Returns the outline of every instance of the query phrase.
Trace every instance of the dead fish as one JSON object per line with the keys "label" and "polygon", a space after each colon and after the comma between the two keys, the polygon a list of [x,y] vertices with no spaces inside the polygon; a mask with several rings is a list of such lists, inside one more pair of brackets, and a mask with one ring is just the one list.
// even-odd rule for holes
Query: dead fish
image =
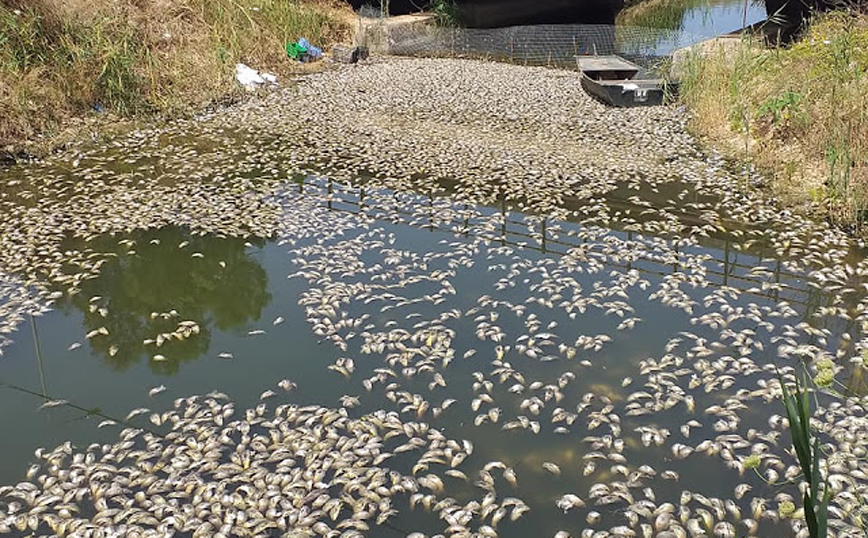
{"label": "dead fish", "polygon": [[556,476],[561,476],[562,472],[559,466],[553,463],[549,462],[545,462],[541,465],[545,470]]}
{"label": "dead fish", "polygon": [[513,468],[507,467],[503,472],[503,478],[509,482],[513,487],[517,487],[517,477],[515,472]]}
{"label": "dead fish", "polygon": [[580,508],[585,506],[584,502],[581,498],[574,494],[568,493],[560,497],[556,504],[562,510],[566,513],[570,510],[574,508]]}
{"label": "dead fish", "polygon": [[150,409],[142,407],[141,408],[137,408],[132,410],[126,417],[125,420],[129,421],[131,419],[139,415],[144,414],[150,412]]}
{"label": "dead fish", "polygon": [[45,409],[57,407],[65,405],[69,403],[67,400],[61,399],[56,400],[48,400],[42,404],[39,408],[40,410]]}

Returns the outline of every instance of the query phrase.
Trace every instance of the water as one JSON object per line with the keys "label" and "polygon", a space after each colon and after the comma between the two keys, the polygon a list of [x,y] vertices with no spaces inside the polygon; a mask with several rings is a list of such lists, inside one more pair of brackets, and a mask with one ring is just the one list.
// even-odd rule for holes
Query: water
{"label": "water", "polygon": [[[1,439],[0,484],[21,481],[37,446],[52,447],[68,440],[79,446],[113,441],[117,427],[96,427],[107,418],[159,433],[146,414],[124,421],[131,408],[168,409],[174,397],[225,391],[240,408],[255,406],[261,393],[288,377],[299,387],[279,400],[336,407],[344,394],[359,397],[360,405],[350,411],[352,416],[392,406],[381,383],[368,392],[359,384],[385,366],[382,353],[364,349],[364,334],[402,330],[429,338],[406,345],[436,347],[435,339],[448,335],[438,367],[447,386],[430,388],[431,376],[402,371],[400,356],[386,351],[402,390],[429,398],[433,406],[450,397],[460,402],[436,418],[428,412],[420,417],[453,436],[472,440],[477,450],[465,465],[472,470],[497,459],[516,469],[520,488],[504,487],[503,494],[518,495],[532,506],[532,514],[502,530],[503,537],[556,532],[576,516],[565,516],[554,504],[563,493],[586,491],[592,483],[613,475],[604,459],[590,478],[582,476],[588,462],[587,436],[611,434],[606,423],[592,427],[581,418],[560,435],[546,424],[554,407],[573,408],[588,394],[604,395],[623,406],[629,394],[649,389],[638,373],[649,357],[662,357],[670,340],[686,330],[712,339],[715,333],[694,325],[704,296],[724,285],[746,290],[764,281],[745,274],[759,264],[775,271],[782,290],[745,292],[730,303],[734,307],[775,308],[785,296],[801,321],[832,300],[783,267],[768,249],[752,247],[744,250],[726,234],[717,234],[683,250],[684,257],[702,260],[712,287],[686,290],[698,310],[693,313],[649,299],[639,288],[656,289],[671,276],[692,274],[694,267],[644,261],[607,262],[564,281],[564,254],[587,242],[578,238],[589,229],[574,222],[551,222],[504,205],[468,207],[467,229],[493,220],[503,223],[495,240],[449,231],[432,208],[449,200],[371,192],[310,177],[283,192],[294,197],[332,196],[317,202],[336,214],[368,212],[379,216],[374,225],[329,241],[301,241],[291,247],[285,240],[204,236],[176,226],[68,242],[64,248],[111,254],[97,277],[83,282],[77,295],[59,300],[53,311],[20,328],[2,363],[0,407],[16,411],[0,414],[0,429],[13,433]],[[684,489],[725,495],[745,480],[762,492],[761,481],[728,470],[721,460],[707,456],[673,461],[666,446],[645,446],[633,434],[640,427],[665,428],[676,438],[681,423],[692,416],[704,423],[690,434],[693,438],[714,437],[713,421],[699,411],[739,387],[753,387],[739,378],[728,392],[713,390],[685,410],[683,403],[649,417],[620,416],[619,431],[632,438],[623,451],[632,469],[641,464],[678,473],[678,480],[647,479],[659,498],[676,498]],[[330,319],[356,320],[334,343],[314,333],[306,314],[325,303],[319,299],[336,282],[372,286],[367,300],[350,298]],[[493,385],[490,393],[497,405],[483,404],[479,410],[501,409],[496,425],[470,409],[469,402],[487,391],[472,389],[473,380],[498,378],[497,356],[549,389],[516,394],[506,390],[515,380]],[[434,533],[437,519],[420,519],[419,510],[401,513],[376,535],[394,536],[429,525]],[[652,248],[656,240],[623,229],[628,225],[615,221],[612,230],[593,230],[603,241],[619,241]],[[581,289],[593,291],[606,303],[583,312],[558,307],[555,292],[567,300]],[[616,337],[596,350],[576,345],[575,357],[567,358],[557,345],[605,333]],[[144,341],[174,332],[184,321],[194,321],[200,332],[182,340],[169,337],[161,347]],[[759,407],[742,413],[743,426],[763,427],[767,411]],[[502,427],[520,416],[542,423],[541,433]],[[472,498],[473,487],[446,477],[447,490],[459,498]],[[328,368],[342,357],[355,357],[355,371],[349,376]],[[630,216],[638,207],[613,192],[608,203]],[[503,334],[497,342],[477,337],[479,328],[495,324]],[[775,362],[768,337],[761,337],[768,351],[753,350],[756,363]],[[625,278],[629,300],[607,290],[617,278]],[[532,393],[543,407],[541,417],[521,406]],[[71,404],[41,411],[42,395]],[[542,462],[557,462],[563,474],[555,478],[542,468]],[[617,524],[620,510],[603,510],[603,522]],[[560,379],[562,401],[546,400]],[[616,328],[629,317],[639,320],[631,331]],[[383,267],[393,267],[399,275],[379,279]],[[148,389],[163,384],[167,391],[148,397]],[[532,355],[517,353],[522,344],[537,349]],[[599,399],[592,399],[588,410],[606,407]],[[349,257],[358,264],[351,270],[340,266]],[[105,326],[109,334],[85,337]]]}
{"label": "water", "polygon": [[[26,410],[26,421],[19,414],[3,413],[3,426],[19,434],[2,438],[0,448],[5,456],[1,482],[10,483],[20,480],[36,445],[51,446],[68,439],[78,443],[105,441],[117,435],[115,429],[99,430],[95,426],[107,417],[122,419],[134,407],[169,404],[174,397],[217,389],[229,391],[240,402],[251,403],[278,375],[280,379],[310,369],[310,356],[329,356],[327,347],[318,345],[306,330],[303,313],[285,307],[296,302],[301,283],[270,274],[286,263],[279,249],[244,245],[245,241],[193,236],[175,227],[130,236],[138,242],[136,255],[125,254],[105,266],[101,276],[86,283],[78,295],[60,302],[54,312],[34,319],[37,332],[24,327],[21,334],[31,336],[7,350],[3,365],[3,382],[67,400],[90,411],[64,408],[38,412],[41,398],[9,388],[3,390],[4,408]],[[175,329],[182,318],[152,318],[150,313],[174,310],[203,327],[199,334],[185,341],[172,340],[160,347],[142,344],[144,340]],[[176,247],[185,239],[210,262],[191,265],[189,252]],[[172,388],[157,399],[148,398],[147,389],[164,383]],[[101,327],[109,328],[110,335],[86,340],[85,334]],[[267,324],[271,333],[263,336],[247,336],[248,331]],[[274,329],[269,322],[277,317],[280,311],[288,321],[285,325]],[[236,353],[239,358],[232,360],[218,358],[219,353]],[[106,317],[90,310],[91,306],[109,309]],[[157,363],[150,358],[159,353],[170,359]],[[117,238],[105,238],[97,243],[113,243],[117,251]],[[83,343],[82,348],[67,350],[72,343]],[[118,346],[117,354],[110,356],[110,346]],[[155,239],[163,241],[158,247],[147,242]],[[294,341],[291,348],[284,347],[287,339]],[[91,302],[93,296],[101,296],[102,300]],[[227,263],[224,270],[216,260]]]}
{"label": "water", "polygon": [[649,57],[661,57],[670,55],[676,50],[710,38],[731,33],[760,22],[766,19],[765,6],[760,2],[745,2],[734,0],[706,1],[685,3],[640,4],[632,11],[628,10],[621,15],[618,46],[621,53]]}
{"label": "water", "polygon": [[687,34],[711,37],[731,33],[764,20],[766,16],[764,5],[755,1],[743,2],[731,0],[712,2],[691,7],[685,11],[679,30]]}

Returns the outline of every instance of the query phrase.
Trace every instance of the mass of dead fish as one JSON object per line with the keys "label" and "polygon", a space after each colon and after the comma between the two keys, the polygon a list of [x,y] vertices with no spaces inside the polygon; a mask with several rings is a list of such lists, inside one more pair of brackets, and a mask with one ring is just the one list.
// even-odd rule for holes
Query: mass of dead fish
{"label": "mass of dead fish", "polygon": [[[67,248],[67,241],[176,225],[198,235],[270,238],[290,251],[293,277],[307,284],[298,301],[314,337],[335,347],[339,357],[321,368],[359,388],[330,407],[280,402],[303,378],[259,388],[261,403],[240,413],[224,394],[178,399],[169,411],[133,410],[116,443],[38,451],[26,482],[0,487],[0,533],[70,536],[190,534],[194,536],[362,536],[406,509],[433,513],[442,526],[399,529],[410,536],[491,537],[531,520],[559,538],[808,536],[801,512],[800,475],[780,401],[780,380],[828,372],[832,379],[817,385],[813,423],[826,455],[821,467],[831,489],[830,536],[864,536],[868,488],[868,403],[858,387],[868,346],[868,264],[858,254],[857,243],[833,228],[785,210],[742,187],[739,175],[717,155],[702,151],[684,129],[685,115],[673,107],[608,110],[584,96],[575,73],[472,61],[394,59],[305,77],[296,86],[175,124],[137,130],[103,146],[76,149],[46,161],[0,171],[0,337],[9,337],[28,314],[43,314],[60,297],[74,295],[117,253]],[[170,361],[164,343],[200,337],[200,321],[172,308],[151,314],[169,327],[146,341],[152,361]],[[283,315],[245,333],[263,338],[283,328]],[[80,342],[111,341],[114,335],[102,326],[81,335]],[[495,438],[503,453],[471,456],[484,438]],[[480,440],[451,435],[456,423],[479,432]],[[106,316],[107,303],[99,297],[89,300],[93,314]],[[428,230],[428,244],[403,236],[405,230]],[[156,402],[167,389],[162,384],[147,392]],[[127,253],[136,253],[135,241],[120,239]],[[59,398],[44,404],[46,412],[67,402]],[[190,258],[206,263],[209,256],[190,251]]]}

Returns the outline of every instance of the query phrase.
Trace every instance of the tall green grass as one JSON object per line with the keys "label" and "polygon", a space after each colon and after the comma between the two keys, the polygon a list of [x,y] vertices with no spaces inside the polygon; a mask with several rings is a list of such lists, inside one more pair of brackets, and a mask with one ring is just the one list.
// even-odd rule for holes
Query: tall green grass
{"label": "tall green grass", "polygon": [[170,3],[121,0],[0,0],[0,148],[38,135],[52,135],[66,119],[97,107],[123,117],[156,112],[173,114],[198,107],[208,101],[234,91],[233,73],[235,62],[245,62],[257,68],[286,73],[296,67],[285,56],[284,43],[304,37],[316,44],[328,46],[349,36],[349,8],[323,0],[179,0]]}
{"label": "tall green grass", "polygon": [[85,110],[95,105],[103,106],[124,116],[148,109],[143,93],[145,81],[139,69],[142,55],[141,42],[128,24],[122,23],[111,13],[86,25],[72,20],[63,20],[41,3],[35,2],[20,9],[11,9],[0,5],[0,142],[44,132],[61,121],[64,116],[76,110]]}
{"label": "tall green grass", "polygon": [[783,402],[788,420],[792,443],[807,487],[803,493],[803,505],[804,515],[811,538],[826,538],[828,534],[828,506],[831,495],[831,491],[820,472],[820,461],[821,457],[819,438],[813,434],[810,423],[811,411],[807,378],[800,384],[797,376],[794,391],[780,378]]}
{"label": "tall green grass", "polygon": [[258,43],[263,37],[277,45],[277,49],[283,50],[283,45],[288,41],[305,37],[314,44],[331,43],[336,37],[344,34],[347,30],[346,22],[335,17],[334,13],[326,9],[317,9],[313,3],[295,0],[189,0],[190,7],[198,12],[206,26],[210,29],[212,40],[235,58],[242,58],[246,52],[263,52]]}
{"label": "tall green grass", "polygon": [[788,48],[768,48],[758,40],[747,38],[695,51],[683,61],[680,75],[682,100],[694,111],[693,128],[725,149],[735,158],[750,160],[773,174],[775,191],[792,202],[808,204],[812,199],[815,208],[840,225],[855,228],[862,226],[868,205],[868,78],[868,16],[838,12],[819,17],[812,22],[800,40]]}

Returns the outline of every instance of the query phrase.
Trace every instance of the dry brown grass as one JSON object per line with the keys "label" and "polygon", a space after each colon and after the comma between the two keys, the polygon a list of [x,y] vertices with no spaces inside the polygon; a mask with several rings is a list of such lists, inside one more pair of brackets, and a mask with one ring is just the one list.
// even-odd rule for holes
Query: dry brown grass
{"label": "dry brown grass", "polygon": [[95,106],[104,109],[109,117],[140,117],[144,114],[183,114],[237,91],[233,78],[235,63],[240,62],[282,75],[310,69],[286,58],[284,43],[305,36],[313,43],[327,47],[350,38],[352,12],[346,5],[335,0],[0,0],[0,153],[17,151],[38,137],[53,137],[68,127],[73,119],[89,116]]}
{"label": "dry brown grass", "polygon": [[693,129],[709,139],[735,158],[751,162],[772,173],[774,193],[792,204],[823,211],[827,216],[847,226],[861,226],[868,213],[868,124],[866,116],[868,95],[868,17],[842,13],[831,13],[813,22],[803,39],[788,49],[768,49],[747,38],[729,47],[708,46],[691,55],[682,66],[682,96],[693,111]]}

